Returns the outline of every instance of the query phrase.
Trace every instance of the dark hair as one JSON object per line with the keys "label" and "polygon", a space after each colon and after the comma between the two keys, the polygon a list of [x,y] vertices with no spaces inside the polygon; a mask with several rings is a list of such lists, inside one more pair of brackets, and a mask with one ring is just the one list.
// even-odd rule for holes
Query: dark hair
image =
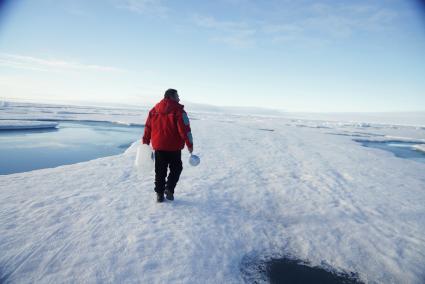
{"label": "dark hair", "polygon": [[170,89],[166,90],[166,91],[164,95],[164,98],[176,98],[177,94],[177,90],[173,89]]}

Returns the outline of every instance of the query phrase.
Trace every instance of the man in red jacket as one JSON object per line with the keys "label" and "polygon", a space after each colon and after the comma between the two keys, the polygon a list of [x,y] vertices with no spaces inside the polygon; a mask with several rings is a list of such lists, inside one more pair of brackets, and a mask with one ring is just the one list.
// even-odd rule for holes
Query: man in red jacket
{"label": "man in red jacket", "polygon": [[[164,191],[168,200],[174,200],[174,190],[182,171],[181,151],[185,144],[191,154],[193,150],[193,141],[189,119],[183,105],[179,104],[179,96],[176,89],[169,89],[165,92],[164,99],[157,103],[155,107],[151,109],[147,118],[142,142],[148,145],[152,141],[152,146],[155,151],[155,191],[157,195],[157,202],[164,202]],[[167,178],[167,168],[171,168]]]}

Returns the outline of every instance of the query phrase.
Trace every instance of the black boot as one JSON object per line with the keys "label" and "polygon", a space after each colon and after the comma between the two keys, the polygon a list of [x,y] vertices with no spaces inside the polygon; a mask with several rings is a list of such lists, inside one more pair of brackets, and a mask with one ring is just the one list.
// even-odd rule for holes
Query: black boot
{"label": "black boot", "polygon": [[166,191],[166,198],[171,201],[175,200],[174,199],[173,193],[172,193],[168,191]]}
{"label": "black boot", "polygon": [[157,202],[160,203],[164,201],[164,193],[157,193]]}
{"label": "black boot", "polygon": [[165,190],[166,198],[171,201],[174,200],[173,192],[172,192],[168,189]]}

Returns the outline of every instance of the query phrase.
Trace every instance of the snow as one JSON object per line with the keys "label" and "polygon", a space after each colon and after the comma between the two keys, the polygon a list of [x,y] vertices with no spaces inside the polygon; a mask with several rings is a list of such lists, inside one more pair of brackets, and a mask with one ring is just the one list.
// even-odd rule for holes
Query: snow
{"label": "snow", "polygon": [[58,125],[58,123],[54,122],[32,121],[24,120],[0,120],[0,130],[18,130],[37,129],[56,128]]}
{"label": "snow", "polygon": [[308,120],[323,120],[335,122],[347,122],[356,123],[363,124],[361,123],[370,124],[384,124],[387,126],[391,125],[396,126],[425,126],[425,111],[417,111],[415,112],[390,112],[372,113],[368,112],[360,113],[291,113],[291,116],[295,118],[295,117]]}
{"label": "snow", "polygon": [[[182,155],[184,169],[176,190],[175,201],[156,204],[153,189],[153,174],[140,178],[133,166],[138,141],[123,154],[50,169],[0,176],[0,282],[25,283],[35,282],[52,283],[60,282],[167,283],[243,283],[242,266],[247,261],[289,255],[316,265],[331,267],[339,271],[357,272],[362,281],[369,283],[423,283],[425,255],[425,164],[395,157],[391,153],[361,146],[353,140],[360,136],[367,139],[399,137],[423,141],[425,133],[423,129],[411,126],[361,125],[286,118],[203,113],[190,113],[195,143],[194,153],[201,157],[202,163],[195,168],[188,164],[189,153],[185,150]],[[17,114],[15,107],[1,113],[0,117],[41,118],[95,119],[136,123],[143,123],[147,113],[122,110],[86,110],[91,114],[77,114],[75,109],[67,109],[73,114],[56,114],[57,109],[27,107]]]}

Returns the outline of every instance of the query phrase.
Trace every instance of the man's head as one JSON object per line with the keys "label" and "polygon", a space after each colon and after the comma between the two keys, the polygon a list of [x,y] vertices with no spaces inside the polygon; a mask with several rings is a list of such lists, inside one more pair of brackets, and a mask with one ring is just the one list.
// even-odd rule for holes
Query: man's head
{"label": "man's head", "polygon": [[170,89],[166,90],[166,91],[164,95],[164,99],[165,98],[171,99],[178,102],[181,100],[179,100],[179,96],[177,90],[173,89]]}

